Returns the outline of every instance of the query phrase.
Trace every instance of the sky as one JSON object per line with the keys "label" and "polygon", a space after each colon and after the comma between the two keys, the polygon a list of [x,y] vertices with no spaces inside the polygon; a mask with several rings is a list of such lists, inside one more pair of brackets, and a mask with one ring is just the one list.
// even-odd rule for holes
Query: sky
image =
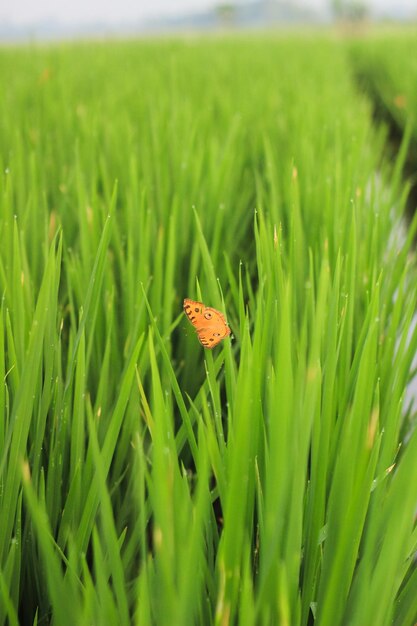
{"label": "sky", "polygon": [[[0,23],[9,23],[25,25],[47,20],[55,20],[65,24],[86,23],[98,21],[107,23],[124,22],[132,20],[139,21],[153,17],[176,15],[183,13],[200,11],[212,6],[219,4],[222,0],[0,0]],[[367,0],[368,6],[383,10],[388,10],[393,7],[402,7],[417,12],[417,0]],[[322,8],[329,5],[329,0],[297,0],[298,2],[313,8]]]}

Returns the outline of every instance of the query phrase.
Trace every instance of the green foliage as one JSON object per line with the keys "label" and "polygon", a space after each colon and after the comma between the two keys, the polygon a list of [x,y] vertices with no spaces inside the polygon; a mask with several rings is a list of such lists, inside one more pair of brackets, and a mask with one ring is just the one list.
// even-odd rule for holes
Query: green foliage
{"label": "green foliage", "polygon": [[[417,288],[413,242],[417,219],[403,235],[401,221],[407,191],[401,177],[409,139],[407,134],[394,168],[381,160],[386,132],[373,128],[370,105],[353,84],[348,47],[330,39],[238,37],[8,48],[0,52],[1,76],[8,87],[0,99],[0,292],[0,624],[229,624],[412,625],[417,619],[416,531],[414,521],[417,498],[417,442],[412,409],[404,400],[417,347],[415,315]],[[181,310],[186,295],[226,311],[233,335],[212,351],[204,351]]]}

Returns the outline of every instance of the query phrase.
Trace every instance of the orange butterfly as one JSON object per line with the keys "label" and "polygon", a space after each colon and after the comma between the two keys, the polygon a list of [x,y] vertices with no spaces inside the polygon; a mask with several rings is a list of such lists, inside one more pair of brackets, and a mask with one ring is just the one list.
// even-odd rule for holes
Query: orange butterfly
{"label": "orange butterfly", "polygon": [[210,349],[217,345],[221,340],[230,334],[230,329],[222,313],[211,307],[207,307],[202,303],[186,298],[183,304],[184,311],[190,321],[197,331],[198,338],[203,347]]}

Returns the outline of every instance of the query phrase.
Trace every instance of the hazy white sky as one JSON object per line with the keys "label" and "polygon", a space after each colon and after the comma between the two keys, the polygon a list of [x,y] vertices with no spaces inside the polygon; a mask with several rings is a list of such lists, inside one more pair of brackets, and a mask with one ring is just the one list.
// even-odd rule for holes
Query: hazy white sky
{"label": "hazy white sky", "polygon": [[[28,24],[49,19],[55,19],[65,23],[100,21],[109,22],[135,20],[161,15],[173,15],[190,11],[197,11],[218,4],[221,0],[0,0],[0,22],[12,22],[18,24]],[[366,0],[369,6],[384,9],[396,6],[413,9],[417,12],[417,0]],[[299,3],[318,8],[329,4],[329,0],[298,0]]]}

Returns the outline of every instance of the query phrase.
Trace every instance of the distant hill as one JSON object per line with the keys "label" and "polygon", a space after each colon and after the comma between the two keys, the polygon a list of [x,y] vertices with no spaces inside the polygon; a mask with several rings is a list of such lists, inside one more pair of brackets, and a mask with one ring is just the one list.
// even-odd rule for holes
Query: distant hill
{"label": "distant hill", "polygon": [[269,1],[252,2],[237,4],[229,3],[219,4],[217,8],[209,9],[205,11],[191,13],[170,17],[147,20],[146,27],[153,29],[161,28],[166,29],[214,29],[224,26],[240,28],[262,27],[274,24],[314,23],[318,24],[331,21],[330,11],[319,11],[311,9],[301,2],[287,1]]}

